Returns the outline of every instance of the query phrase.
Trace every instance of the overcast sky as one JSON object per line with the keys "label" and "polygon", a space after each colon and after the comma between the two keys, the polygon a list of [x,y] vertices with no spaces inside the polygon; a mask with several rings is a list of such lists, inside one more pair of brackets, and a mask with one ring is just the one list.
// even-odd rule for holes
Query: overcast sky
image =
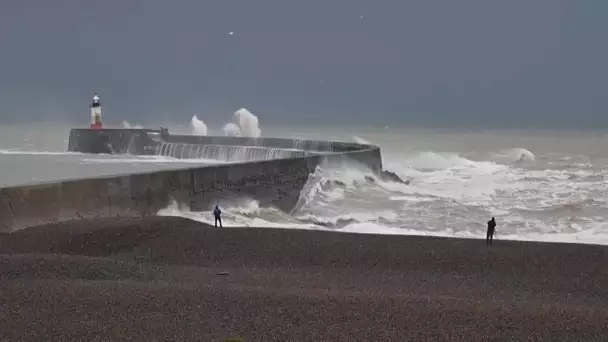
{"label": "overcast sky", "polygon": [[193,113],[209,122],[225,122],[236,109],[246,107],[267,123],[334,122],[393,124],[429,124],[474,123],[522,125],[608,125],[607,66],[608,0],[314,0],[103,0],[7,0],[0,2],[0,121],[19,121],[32,118],[88,120],[88,103],[94,91],[98,91],[105,108],[105,121],[188,121]]}

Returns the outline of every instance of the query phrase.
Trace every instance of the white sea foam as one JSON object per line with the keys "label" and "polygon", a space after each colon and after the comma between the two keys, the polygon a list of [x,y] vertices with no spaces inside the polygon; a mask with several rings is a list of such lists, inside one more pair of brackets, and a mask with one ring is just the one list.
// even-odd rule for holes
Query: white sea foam
{"label": "white sea foam", "polygon": [[[497,151],[487,155],[506,156],[501,163],[493,158],[486,160],[474,161],[452,153],[420,152],[385,158],[386,167],[404,179],[411,179],[410,185],[382,181],[360,165],[322,165],[312,174],[302,191],[298,205],[289,215],[272,208],[262,208],[254,201],[247,205],[234,206],[228,203],[224,204],[226,226],[272,227],[331,230],[337,232],[437,236],[469,238],[484,238],[486,220],[495,215],[499,223],[497,239],[608,244],[608,225],[604,221],[607,215],[604,207],[608,200],[608,184],[605,171],[527,169],[518,164],[508,165],[521,159],[522,152],[527,163],[537,159],[519,149]],[[188,211],[173,214],[208,223],[213,223],[210,211],[193,213]],[[580,181],[573,183],[573,176],[580,177]],[[243,206],[256,210],[244,210]]]}
{"label": "white sea foam", "polygon": [[[382,214],[375,216],[368,214],[359,215],[359,219],[365,220],[359,223],[355,217],[336,217],[329,220],[336,222],[343,220],[350,222],[340,227],[327,227],[327,219],[313,217],[297,222],[283,218],[271,217],[263,218],[256,215],[264,215],[264,211],[273,211],[269,209],[259,208],[257,202],[252,201],[250,206],[256,209],[246,208],[223,207],[223,227],[227,228],[236,227],[248,227],[296,229],[322,230],[349,233],[393,235],[408,235],[479,239],[483,239],[483,232],[479,230],[455,230],[451,228],[446,228],[439,230],[414,229],[399,225],[382,223]],[[528,233],[498,232],[495,238],[496,240],[533,241],[596,244],[608,245],[608,225],[604,224],[597,227],[576,232],[564,233],[557,232],[539,233]],[[176,201],[157,213],[160,216],[175,216],[187,218],[211,225],[215,224],[211,210],[196,212],[191,212],[189,208],[178,205]]]}

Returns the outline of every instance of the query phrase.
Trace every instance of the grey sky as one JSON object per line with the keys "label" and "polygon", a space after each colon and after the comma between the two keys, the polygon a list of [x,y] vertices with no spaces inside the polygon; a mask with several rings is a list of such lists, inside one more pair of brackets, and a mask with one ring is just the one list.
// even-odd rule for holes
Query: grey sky
{"label": "grey sky", "polygon": [[234,110],[244,106],[258,115],[263,122],[375,122],[382,125],[396,123],[473,123],[530,125],[541,126],[549,120],[557,125],[608,125],[608,102],[606,93],[608,51],[605,37],[608,32],[608,3],[604,0],[458,0],[312,0],[300,1],[278,0],[166,0],[70,0],[9,0],[0,2],[0,121],[19,121],[32,118],[88,120],[86,107],[93,92],[98,91],[106,108],[106,120],[163,121],[186,122],[195,113],[208,122],[225,122]]}

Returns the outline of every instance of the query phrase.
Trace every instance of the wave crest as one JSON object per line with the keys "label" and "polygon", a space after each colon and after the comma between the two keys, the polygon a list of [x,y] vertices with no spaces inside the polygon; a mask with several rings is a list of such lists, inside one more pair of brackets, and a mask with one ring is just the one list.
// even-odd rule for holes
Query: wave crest
{"label": "wave crest", "polygon": [[513,163],[518,162],[524,162],[535,161],[536,157],[534,153],[524,148],[511,148],[509,149],[505,149],[495,153],[492,157],[493,160],[499,162]]}

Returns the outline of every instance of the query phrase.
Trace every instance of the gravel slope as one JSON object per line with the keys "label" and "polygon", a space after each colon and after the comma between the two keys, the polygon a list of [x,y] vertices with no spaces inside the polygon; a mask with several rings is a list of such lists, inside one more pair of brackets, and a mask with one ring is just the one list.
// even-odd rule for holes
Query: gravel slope
{"label": "gravel slope", "polygon": [[489,248],[484,241],[404,236],[380,236],[296,230],[242,228],[218,229],[180,218],[153,217],[144,219],[105,219],[46,225],[0,236],[0,338],[4,340],[220,340],[239,336],[247,340],[468,340],[602,340],[608,316],[608,248],[603,246],[497,241]]}

